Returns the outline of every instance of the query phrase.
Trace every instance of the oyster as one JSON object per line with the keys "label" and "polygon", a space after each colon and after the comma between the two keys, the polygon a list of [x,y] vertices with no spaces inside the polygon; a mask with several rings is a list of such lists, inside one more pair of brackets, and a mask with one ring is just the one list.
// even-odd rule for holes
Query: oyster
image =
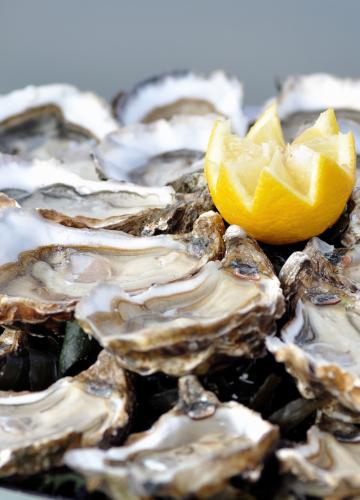
{"label": "oyster", "polygon": [[95,337],[101,345],[115,354],[123,367],[145,374],[161,371],[178,376],[195,371],[202,372],[216,360],[231,356],[257,356],[263,354],[264,338],[275,332],[275,320],[284,313],[284,303],[278,280],[274,275],[271,265],[254,240],[248,238],[238,226],[230,226],[225,233],[226,253],[222,261],[208,262],[197,273],[175,282],[157,285],[135,295],[128,294],[117,284],[99,284],[76,307],[76,317],[85,331]]}
{"label": "oyster", "polygon": [[336,440],[331,434],[320,431],[318,427],[314,426],[308,432],[307,443],[291,448],[284,448],[277,451],[277,456],[281,464],[283,472],[287,472],[296,477],[296,481],[290,484],[291,489],[298,494],[332,499],[351,498],[357,498],[360,494],[360,443],[347,443]]}
{"label": "oyster", "polygon": [[350,213],[348,226],[345,232],[342,236],[342,244],[347,247],[351,247],[360,243],[360,188],[356,188],[353,192],[351,197],[350,204],[352,209]]}
{"label": "oyster", "polygon": [[40,392],[0,393],[0,477],[16,474],[30,474],[62,464],[62,456],[69,447],[95,446],[105,438],[110,438],[128,423],[128,411],[131,400],[129,385],[124,371],[117,366],[116,362],[110,354],[103,352],[99,355],[97,362],[87,370],[72,378],[61,378],[46,390]]}
{"label": "oyster", "polygon": [[161,186],[169,183],[184,175],[196,171],[203,170],[203,159],[214,122],[216,117],[211,115],[193,117],[183,116],[176,116],[168,121],[160,120],[150,124],[133,124],[123,127],[117,132],[109,134],[95,149],[95,156],[98,162],[98,169],[104,177],[151,186]]}
{"label": "oyster", "polygon": [[133,224],[137,220],[134,216],[142,213],[140,221],[151,219],[151,209],[157,208],[162,209],[176,202],[175,193],[171,187],[154,188],[138,186],[132,184],[108,181],[96,181],[84,179],[78,175],[63,168],[63,164],[56,160],[25,160],[19,156],[0,155],[0,190],[14,199],[24,208],[38,208],[43,216],[76,227],[119,227],[123,224]]}
{"label": "oyster", "polygon": [[32,322],[42,321],[49,316],[63,317],[64,313],[70,313],[80,298],[86,294],[100,281],[114,280],[129,292],[142,290],[154,284],[163,284],[189,276],[200,269],[208,260],[217,259],[223,253],[223,243],[222,236],[224,229],[223,221],[219,215],[213,212],[202,214],[195,223],[192,233],[180,236],[163,235],[151,237],[135,237],[124,233],[112,231],[69,228],[44,219],[35,212],[16,208],[10,208],[0,212],[0,232],[5,235],[0,255],[0,324],[10,324],[15,321]]}
{"label": "oyster", "polygon": [[0,151],[9,154],[19,154],[28,158],[47,159],[54,157],[66,162],[70,162],[72,167],[77,173],[93,179],[98,178],[94,163],[89,156],[95,143],[103,139],[105,135],[118,129],[116,121],[112,118],[110,110],[104,100],[90,92],[83,92],[70,85],[54,84],[36,87],[31,86],[0,96]]}
{"label": "oyster", "polygon": [[338,123],[343,133],[351,130],[354,134],[357,152],[360,153],[360,81],[347,78],[339,78],[332,75],[319,73],[310,75],[289,77],[285,82],[277,99],[279,115],[283,122],[283,129],[287,140],[292,140],[315,120],[320,112],[330,107],[335,109]]}
{"label": "oyster", "polygon": [[157,76],[139,83],[129,92],[121,93],[114,99],[113,106],[116,115],[121,124],[126,125],[134,123],[149,123],[161,119],[169,119],[176,115],[202,115],[214,113],[230,118],[234,129],[239,133],[244,133],[246,128],[246,119],[242,111],[243,90],[241,82],[234,77],[228,77],[223,71],[216,71],[208,75],[197,74],[189,71],[177,71]]}
{"label": "oyster", "polygon": [[296,379],[300,391],[304,397],[311,398],[316,396],[333,397],[345,407],[355,411],[360,411],[360,362],[358,358],[358,342],[360,327],[360,309],[359,296],[348,277],[344,275],[342,263],[348,260],[334,251],[333,247],[315,238],[309,243],[304,252],[296,252],[290,256],[281,271],[280,276],[285,296],[290,302],[291,319],[282,329],[280,338],[268,338],[266,342],[269,350],[273,352],[277,361],[284,362],[287,369]]}
{"label": "oyster", "polygon": [[154,497],[189,498],[194,495],[198,498],[208,497],[222,490],[232,476],[242,474],[248,476],[250,472],[257,478],[264,458],[277,441],[278,435],[277,428],[262,419],[260,415],[235,402],[220,403],[213,393],[205,392],[194,377],[185,377],[179,381],[180,394],[178,404],[169,412],[161,416],[150,430],[130,436],[124,446],[103,451],[98,449],[73,450],[67,453],[65,459],[67,465],[85,475],[89,487],[103,489],[114,499],[126,498],[133,499]]}

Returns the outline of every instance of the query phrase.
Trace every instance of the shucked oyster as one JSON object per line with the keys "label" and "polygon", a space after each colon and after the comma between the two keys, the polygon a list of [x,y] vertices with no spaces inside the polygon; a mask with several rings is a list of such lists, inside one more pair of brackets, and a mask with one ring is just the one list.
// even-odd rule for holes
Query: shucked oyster
{"label": "shucked oyster", "polygon": [[300,392],[306,397],[331,396],[335,398],[345,407],[355,411],[360,411],[360,365],[358,349],[358,343],[360,327],[360,309],[358,296],[348,277],[344,275],[342,263],[348,260],[341,255],[330,251],[334,248],[314,238],[303,252],[294,252],[281,270],[280,277],[285,295],[290,301],[292,318],[281,331],[281,338],[267,338],[267,345],[279,362],[284,362],[288,371],[296,378]]}
{"label": "shucked oyster", "polygon": [[0,323],[7,324],[17,321],[32,322],[41,321],[51,315],[60,316],[73,310],[78,300],[86,294],[100,281],[115,281],[128,292],[143,290],[154,284],[164,284],[190,275],[199,270],[208,260],[217,259],[223,252],[222,236],[224,227],[221,217],[213,212],[203,214],[195,223],[192,233],[180,236],[163,235],[151,237],[136,237],[116,231],[78,229],[66,227],[44,219],[35,212],[16,208],[9,208],[0,212],[0,233],[7,236],[3,240],[0,255]]}
{"label": "shucked oyster", "polygon": [[313,75],[289,77],[285,82],[277,99],[279,115],[283,122],[283,129],[287,139],[292,140],[315,120],[319,113],[328,108],[335,108],[337,120],[343,133],[351,131],[354,133],[357,153],[360,154],[360,81],[347,78],[340,78],[327,74],[311,74]]}
{"label": "shucked oyster", "polygon": [[257,478],[264,458],[274,445],[278,435],[276,427],[261,419],[260,415],[235,402],[220,403],[213,393],[205,392],[194,377],[185,377],[179,381],[180,396],[178,404],[169,412],[161,416],[157,423],[148,431],[130,436],[124,446],[103,451],[98,449],[73,450],[66,454],[65,461],[71,467],[85,475],[89,488],[102,488],[114,499],[126,498],[130,500],[153,497],[190,498],[194,494],[198,498],[204,498],[221,491],[232,476],[242,474],[247,475],[252,471],[253,479]]}
{"label": "shucked oyster", "polygon": [[67,169],[62,168],[64,164],[56,160],[25,160],[19,156],[5,155],[0,154],[0,190],[14,199],[24,208],[38,208],[43,216],[76,227],[117,227],[129,223],[136,226],[136,214],[143,213],[140,220],[152,218],[150,209],[162,209],[169,205],[173,205],[176,201],[175,193],[171,187],[154,188],[138,186],[132,184],[108,181],[96,181],[84,179]]}
{"label": "shucked oyster", "polygon": [[278,280],[275,276],[270,263],[255,242],[249,238],[236,226],[230,226],[225,233],[226,249],[225,258],[220,262],[209,262],[197,273],[178,281],[161,285],[155,285],[141,293],[134,295],[127,293],[117,284],[101,284],[79,303],[76,309],[76,317],[86,332],[92,335],[105,347],[114,353],[125,368],[145,374],[160,371],[179,376],[194,371],[203,371],[213,362],[228,356],[256,356],[263,352],[264,338],[275,331],[275,319],[282,315],[284,307],[283,299]]}
{"label": "shucked oyster", "polygon": [[186,116],[176,116],[168,121],[160,120],[150,124],[132,124],[122,128],[118,131],[110,134],[97,146],[95,153],[98,163],[98,170],[107,178],[133,182],[144,185],[155,186],[161,186],[169,183],[186,174],[203,169],[203,159],[215,119],[214,115],[192,117]]}
{"label": "shucked oyster", "polygon": [[338,441],[330,434],[321,431],[315,426],[308,431],[307,443],[291,448],[283,448],[276,453],[281,464],[283,472],[288,472],[296,477],[296,481],[290,484],[291,489],[298,494],[331,499],[356,498],[360,495],[360,443],[347,443]]}
{"label": "shucked oyster", "polygon": [[243,91],[241,83],[234,77],[228,77],[223,71],[216,71],[208,75],[197,74],[189,71],[177,71],[154,77],[139,83],[129,92],[121,93],[113,102],[115,114],[120,122],[124,125],[135,123],[149,123],[161,119],[169,119],[176,115],[201,115],[216,113],[231,119],[234,129],[239,133],[245,133],[246,120],[242,110]]}
{"label": "shucked oyster", "polygon": [[128,411],[131,398],[129,385],[125,374],[111,355],[103,351],[94,365],[87,370],[72,378],[64,378],[57,381],[46,390],[40,392],[0,393],[0,476],[7,476],[15,474],[30,474],[61,464],[64,452],[70,447],[95,446],[105,438],[110,438],[128,423]]}
{"label": "shucked oyster", "polygon": [[112,118],[110,110],[104,101],[91,92],[83,92],[72,86],[68,85],[55,84],[36,87],[31,86],[0,96],[0,151],[9,154],[20,154],[28,158],[46,159],[53,158],[71,162],[71,166],[77,173],[90,178],[97,178],[94,164],[90,157],[90,153],[94,145],[105,137],[105,135],[118,129],[116,121]]}

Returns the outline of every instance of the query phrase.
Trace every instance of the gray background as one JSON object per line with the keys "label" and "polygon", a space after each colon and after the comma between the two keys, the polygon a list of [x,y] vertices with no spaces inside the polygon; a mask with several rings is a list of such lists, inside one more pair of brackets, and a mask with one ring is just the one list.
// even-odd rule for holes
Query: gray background
{"label": "gray background", "polygon": [[157,73],[176,68],[192,68],[204,71],[221,68],[240,77],[245,83],[245,103],[259,104],[274,93],[274,81],[289,74],[319,71],[333,72],[342,75],[360,76],[360,0],[127,0],[0,0],[0,93],[32,83],[71,82],[85,89],[92,89],[108,98],[139,80]]}

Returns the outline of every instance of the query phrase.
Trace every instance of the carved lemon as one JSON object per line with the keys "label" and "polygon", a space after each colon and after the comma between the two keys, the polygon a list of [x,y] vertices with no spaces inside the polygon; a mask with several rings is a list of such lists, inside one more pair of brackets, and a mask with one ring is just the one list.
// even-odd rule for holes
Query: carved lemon
{"label": "carved lemon", "polygon": [[352,133],[343,134],[339,132],[334,112],[331,108],[321,114],[313,126],[307,129],[290,144],[285,143],[275,104],[266,110],[249,131],[245,139],[231,134],[229,121],[218,120],[214,126],[210,139],[205,160],[205,174],[214,203],[221,214],[228,223],[237,224],[258,240],[272,244],[286,244],[304,240],[321,233],[336,222],[344,209],[355,183],[356,167],[356,155]]}

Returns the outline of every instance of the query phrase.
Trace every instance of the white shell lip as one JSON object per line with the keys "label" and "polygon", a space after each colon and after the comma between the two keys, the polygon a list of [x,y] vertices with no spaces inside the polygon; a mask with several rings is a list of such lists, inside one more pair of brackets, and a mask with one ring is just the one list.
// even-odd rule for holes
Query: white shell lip
{"label": "white shell lip", "polygon": [[218,113],[230,118],[236,132],[244,134],[247,126],[247,120],[242,110],[243,94],[242,84],[237,78],[228,76],[220,69],[207,75],[185,71],[176,71],[154,77],[138,84],[131,91],[120,96],[115,105],[120,122],[125,125],[140,122],[152,109],[169,104],[183,98],[201,99],[210,102]]}
{"label": "white shell lip", "polygon": [[279,95],[276,99],[278,106],[278,112],[281,119],[284,119],[294,113],[302,111],[319,111],[331,107],[335,109],[341,109],[360,110],[360,79],[343,78],[324,73],[316,73],[314,74],[288,77],[285,82]]}
{"label": "white shell lip", "polygon": [[172,187],[168,186],[154,188],[127,183],[108,180],[104,181],[98,181],[84,178],[71,171],[71,164],[66,164],[56,159],[42,160],[38,159],[28,160],[16,155],[9,155],[0,153],[0,190],[15,189],[21,190],[31,193],[37,190],[48,186],[60,184],[73,187],[79,193],[84,195],[109,191],[116,192],[126,191],[135,193],[146,196],[152,193],[157,194],[165,206],[173,202],[175,193]]}
{"label": "white shell lip", "polygon": [[136,237],[122,232],[103,229],[96,230],[92,229],[81,229],[64,226],[43,218],[34,210],[27,210],[19,208],[6,208],[0,212],[0,234],[6,234],[11,227],[12,237],[5,240],[0,253],[0,265],[15,261],[20,253],[43,246],[70,245],[80,245],[92,247],[111,247],[121,249],[146,249],[158,244],[174,250],[184,250],[184,244],[167,235],[163,235],[147,237]]}
{"label": "white shell lip", "polygon": [[32,85],[0,96],[0,122],[5,121],[15,116],[35,108],[51,105],[58,107],[67,122],[88,132],[95,138],[99,140],[103,139],[107,134],[116,130],[119,128],[118,124],[111,114],[111,110],[106,101],[95,94],[87,91],[82,91],[74,86],[66,84],[50,84],[48,85],[34,86]]}
{"label": "white shell lip", "polygon": [[122,127],[119,131],[108,135],[95,149],[95,154],[98,164],[98,169],[103,172],[106,177],[114,179],[128,181],[132,171],[144,165],[155,156],[179,150],[191,150],[205,153],[211,132],[217,116],[212,114],[201,116],[193,116],[177,115],[169,120],[162,119],[148,124],[136,123]]}

